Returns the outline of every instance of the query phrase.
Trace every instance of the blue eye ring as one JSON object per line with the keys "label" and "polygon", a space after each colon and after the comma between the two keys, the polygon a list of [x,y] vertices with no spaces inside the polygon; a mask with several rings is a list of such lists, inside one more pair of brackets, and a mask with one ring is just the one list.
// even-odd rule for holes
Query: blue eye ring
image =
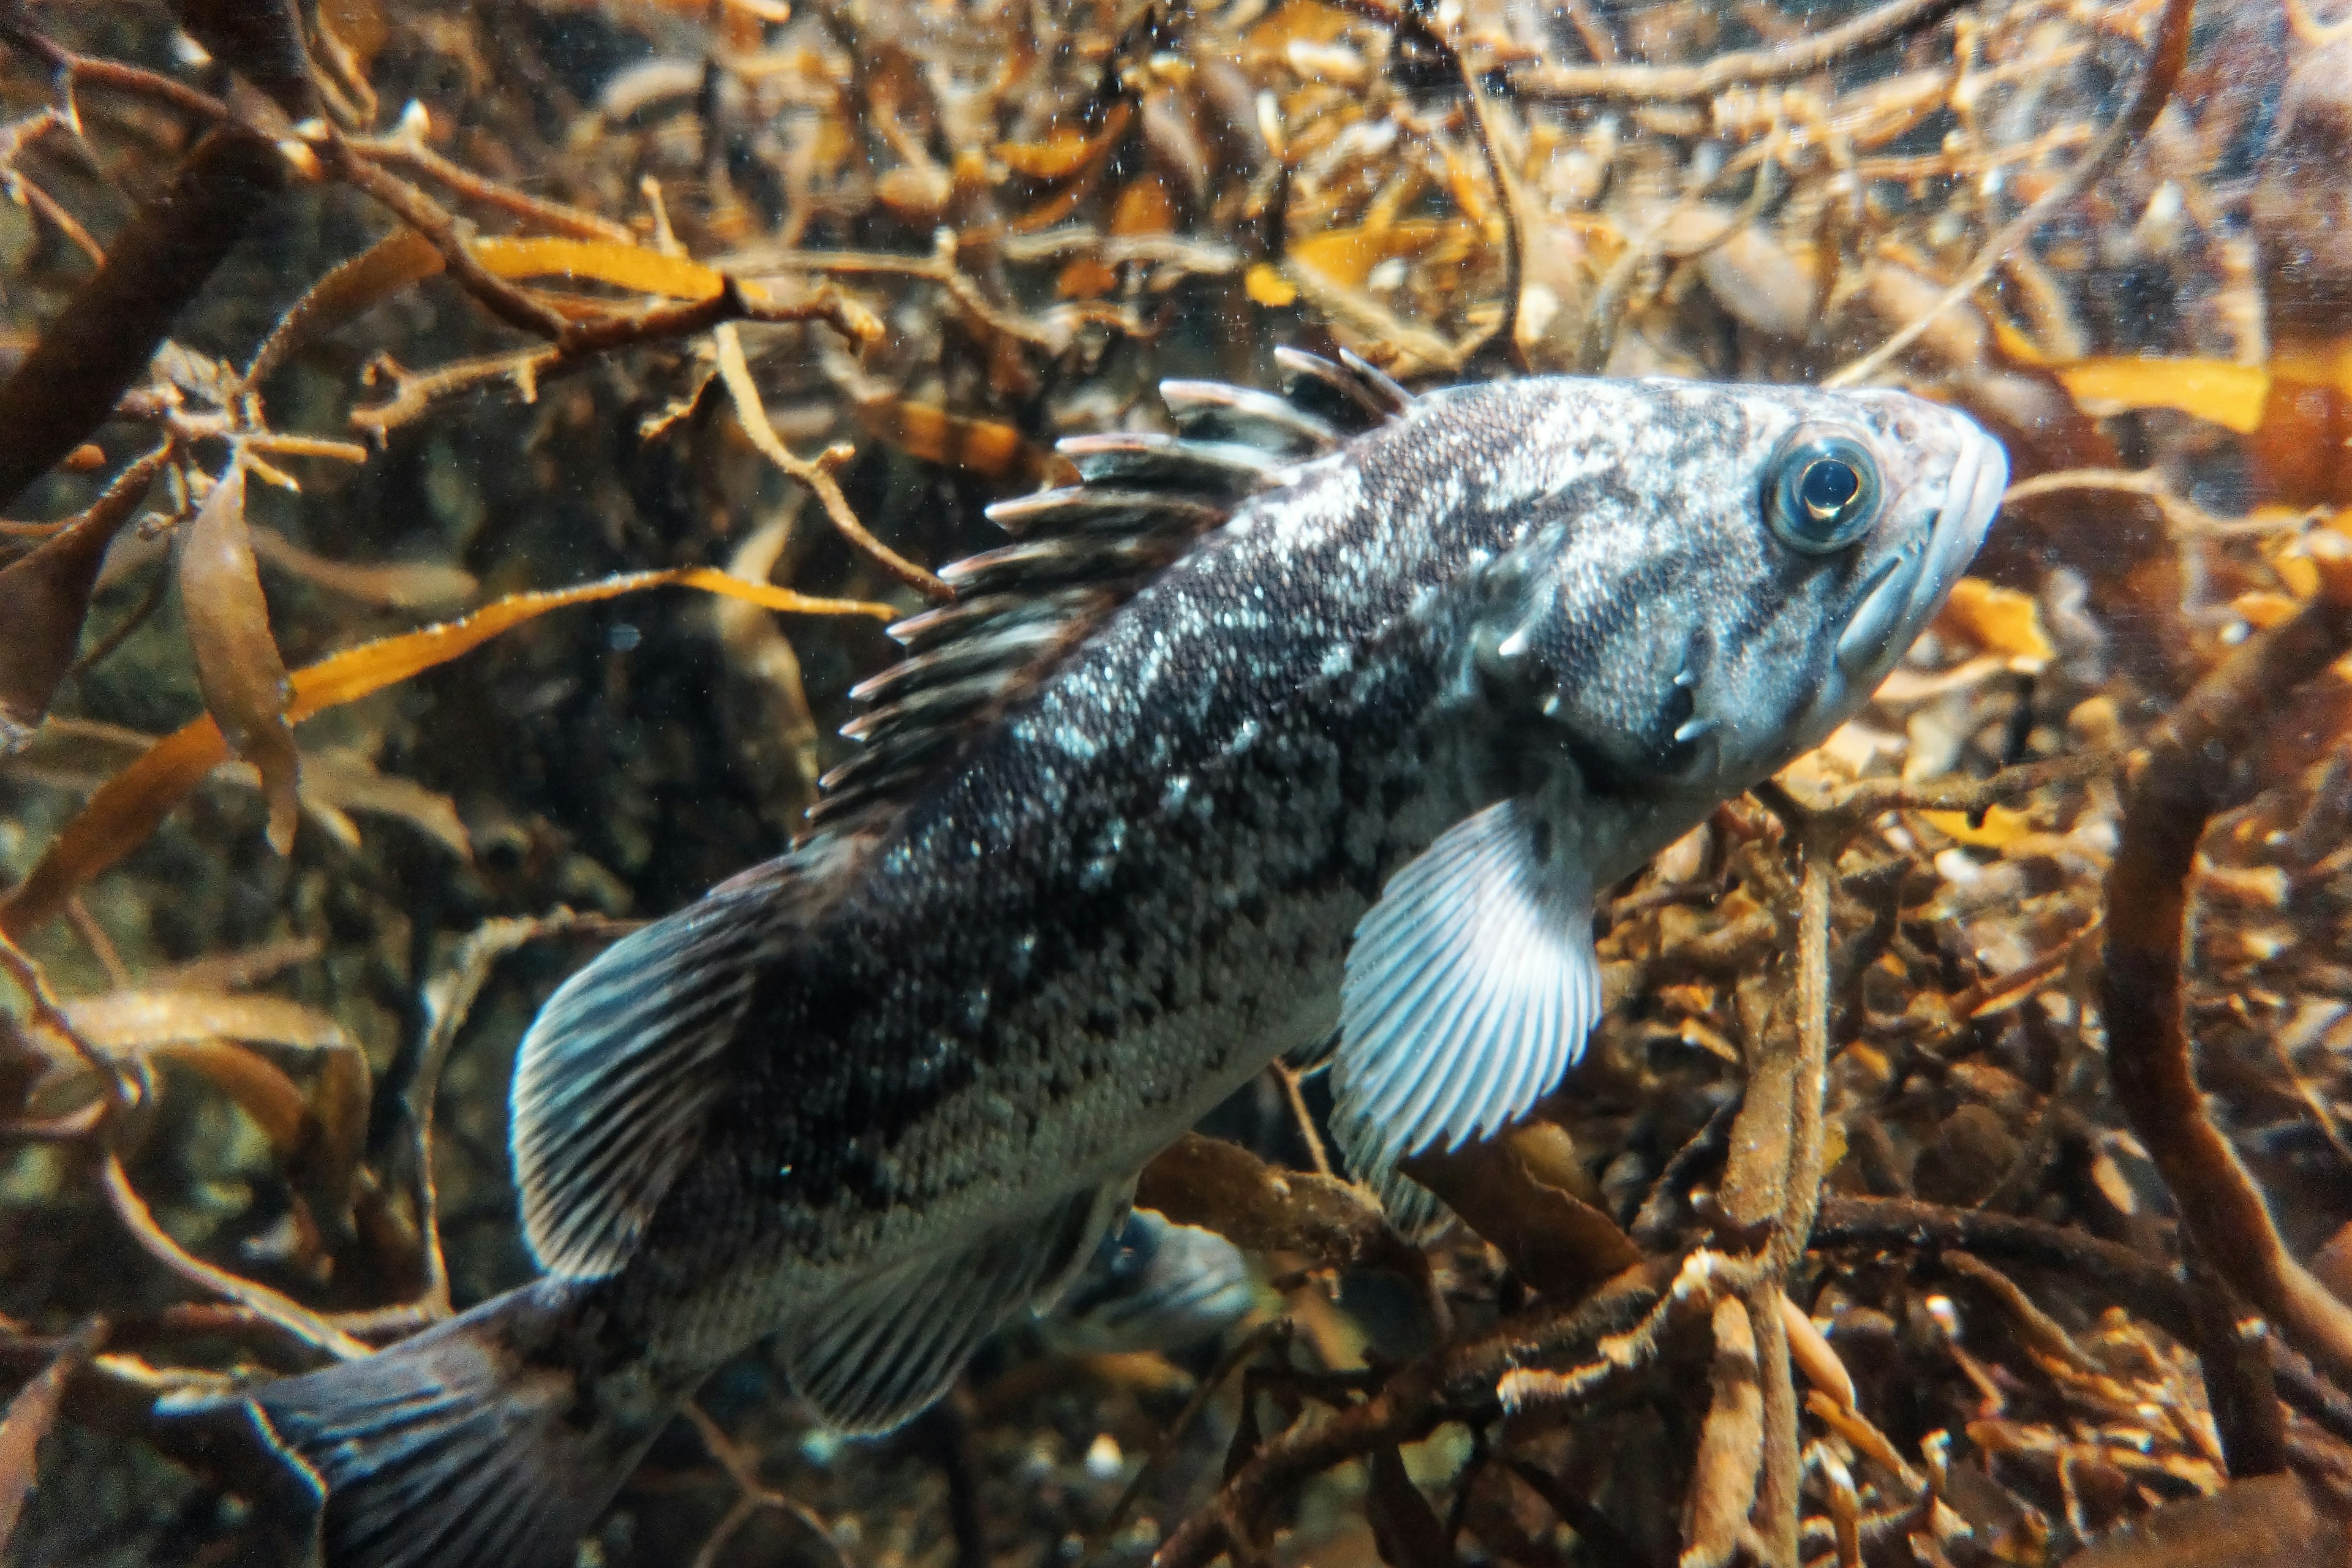
{"label": "blue eye ring", "polygon": [[1883,489],[1878,464],[1865,445],[1852,437],[1801,428],[1783,440],[1768,468],[1764,500],[1767,521],[1777,538],[1792,549],[1806,554],[1828,554],[1843,550],[1862,537],[1880,515]]}

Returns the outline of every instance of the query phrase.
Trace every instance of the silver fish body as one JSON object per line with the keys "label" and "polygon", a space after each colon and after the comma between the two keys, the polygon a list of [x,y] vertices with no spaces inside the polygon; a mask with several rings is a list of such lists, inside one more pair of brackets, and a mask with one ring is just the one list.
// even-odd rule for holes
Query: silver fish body
{"label": "silver fish body", "polygon": [[[1024,541],[950,571],[966,597],[900,627],[910,658],[876,681],[860,758],[834,776],[803,846],[614,947],[550,1001],[519,1059],[513,1137],[527,1231],[549,1278],[368,1362],[262,1389],[254,1405],[265,1431],[323,1488],[331,1563],[554,1560],[609,1496],[662,1420],[714,1364],[772,1333],[803,1397],[835,1426],[886,1429],[930,1402],[994,1325],[1055,1295],[1123,1213],[1139,1165],[1276,1055],[1338,1029],[1335,1126],[1355,1168],[1393,1186],[1399,1157],[1495,1131],[1557,1084],[1599,1012],[1591,899],[1720,803],[1821,739],[1870,694],[1974,554],[2006,481],[2000,448],[1961,415],[1899,394],[1544,378],[1408,396],[1376,373],[1292,358],[1318,409],[1193,383],[1167,389],[1193,441],[1109,437],[1069,444],[1087,484],[1001,509]],[[1379,416],[1345,440],[1329,425],[1354,408]]]}

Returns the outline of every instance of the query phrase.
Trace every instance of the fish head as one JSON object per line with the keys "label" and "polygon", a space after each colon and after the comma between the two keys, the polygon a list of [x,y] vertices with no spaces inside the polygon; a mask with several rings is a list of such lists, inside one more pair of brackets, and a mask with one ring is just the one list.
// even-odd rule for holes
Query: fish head
{"label": "fish head", "polygon": [[1504,586],[1477,630],[1475,655],[1485,672],[1532,681],[1548,739],[1572,756],[1594,787],[1720,798],[1753,784],[1822,740],[1866,701],[1937,610],[1979,547],[2008,483],[2002,447],[1964,414],[1904,393],[1643,383],[1622,391],[1613,430],[1594,433],[1594,446],[1612,450],[1606,471],[1571,467],[1503,568]]}

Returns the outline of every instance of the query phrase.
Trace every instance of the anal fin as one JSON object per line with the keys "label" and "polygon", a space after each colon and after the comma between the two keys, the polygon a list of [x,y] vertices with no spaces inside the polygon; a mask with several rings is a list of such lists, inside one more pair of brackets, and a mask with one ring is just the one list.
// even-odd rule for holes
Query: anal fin
{"label": "anal fin", "polygon": [[966,1248],[910,1259],[859,1279],[816,1311],[803,1313],[785,1332],[785,1358],[796,1390],[824,1423],[841,1431],[877,1434],[909,1420],[945,1392],[980,1342],[1021,1308],[1049,1305],[1090,1260],[1103,1235],[1124,1216],[1133,1190],[1132,1178],[1070,1194],[1047,1212],[989,1228]]}

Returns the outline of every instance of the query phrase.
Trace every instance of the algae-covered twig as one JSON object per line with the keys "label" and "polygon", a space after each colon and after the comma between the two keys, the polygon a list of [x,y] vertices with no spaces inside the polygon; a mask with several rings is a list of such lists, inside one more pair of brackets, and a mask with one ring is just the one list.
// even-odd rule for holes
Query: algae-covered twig
{"label": "algae-covered twig", "polygon": [[2228,797],[2236,750],[2275,704],[2352,648],[2352,557],[2337,548],[2320,554],[2321,594],[2294,619],[2256,637],[2191,692],[2155,737],[2126,799],[2120,847],[2107,878],[2102,994],[2108,1033],[2108,1063],[2118,1098],[2167,1180],[2201,1258],[2233,1284],[2294,1343],[2340,1379],[2352,1377],[2352,1312],[2288,1254],[2254,1181],[2207,1114],[2194,1071],[2183,996],[2189,875],[2207,823]]}

